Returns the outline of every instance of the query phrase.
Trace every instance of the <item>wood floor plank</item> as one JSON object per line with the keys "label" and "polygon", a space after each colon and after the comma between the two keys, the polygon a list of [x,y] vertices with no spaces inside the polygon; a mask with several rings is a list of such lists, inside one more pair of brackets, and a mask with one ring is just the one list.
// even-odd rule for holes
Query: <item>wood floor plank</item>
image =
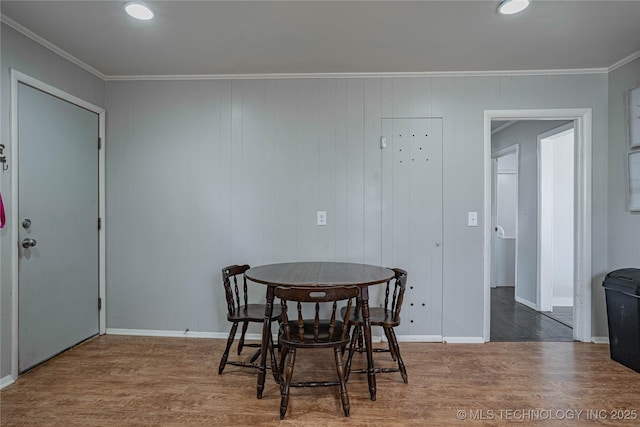
{"label": "wood floor plank", "polygon": [[[279,421],[279,390],[269,373],[263,399],[256,399],[256,370],[228,366],[222,376],[216,373],[225,340],[188,338],[134,337],[105,335],[87,342],[51,360],[18,378],[16,382],[0,392],[0,421],[2,426],[186,426],[197,425],[220,426],[274,425],[317,426],[347,425],[364,426],[511,425],[533,420],[539,425],[640,425],[640,374],[610,359],[608,346],[573,342],[537,342],[469,344],[400,343],[409,376],[409,384],[404,384],[398,373],[377,375],[377,401],[371,402],[365,375],[352,374],[348,384],[351,412],[349,419],[343,416],[337,388],[293,389],[286,418]],[[294,375],[311,379],[334,378],[333,354],[300,353]],[[375,354],[377,365],[393,367],[394,363],[388,354]],[[365,356],[355,355],[354,368],[365,366]],[[627,416],[627,420],[612,420],[615,415]]]}

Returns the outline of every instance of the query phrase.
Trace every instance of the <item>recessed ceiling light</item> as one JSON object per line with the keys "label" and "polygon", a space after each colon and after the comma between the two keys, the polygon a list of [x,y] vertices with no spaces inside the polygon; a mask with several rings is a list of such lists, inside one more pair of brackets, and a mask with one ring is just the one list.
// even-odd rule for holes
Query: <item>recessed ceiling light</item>
{"label": "recessed ceiling light", "polygon": [[137,2],[129,2],[124,4],[124,8],[127,13],[132,17],[141,20],[152,20],[155,16],[155,12],[149,7],[143,3]]}
{"label": "recessed ceiling light", "polygon": [[509,15],[517,13],[522,11],[528,7],[531,1],[528,0],[504,0],[499,3],[498,9],[498,13],[505,15]]}

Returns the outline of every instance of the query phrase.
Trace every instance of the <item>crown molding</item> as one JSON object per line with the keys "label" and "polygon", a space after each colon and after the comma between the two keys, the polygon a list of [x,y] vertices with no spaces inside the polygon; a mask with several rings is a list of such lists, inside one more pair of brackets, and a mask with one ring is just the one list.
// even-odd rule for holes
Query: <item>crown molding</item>
{"label": "crown molding", "polygon": [[181,80],[241,80],[264,79],[320,79],[343,78],[393,78],[400,77],[404,78],[413,77],[498,77],[521,76],[537,76],[591,74],[604,74],[608,73],[608,68],[590,68],[588,69],[529,70],[481,71],[455,71],[433,72],[407,72],[349,73],[276,73],[254,74],[213,74],[183,75],[114,75],[106,76],[106,81],[129,81],[142,80],[146,81]]}
{"label": "crown molding", "polygon": [[636,52],[610,66],[608,69],[608,73],[610,73],[635,60],[639,58],[640,58],[640,50]]}
{"label": "crown molding", "polygon": [[107,80],[107,76],[74,56],[35,33],[1,13],[0,16],[0,21],[13,29],[60,56],[95,76],[103,80]]}

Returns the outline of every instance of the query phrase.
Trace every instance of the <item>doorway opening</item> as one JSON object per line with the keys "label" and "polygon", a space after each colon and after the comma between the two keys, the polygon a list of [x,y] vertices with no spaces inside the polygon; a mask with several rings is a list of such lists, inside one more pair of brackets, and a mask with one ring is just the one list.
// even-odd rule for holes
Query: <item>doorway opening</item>
{"label": "doorway opening", "polygon": [[[538,135],[567,123],[573,126],[574,131],[572,159],[573,193],[572,223],[573,234],[569,244],[573,249],[573,258],[562,267],[571,273],[571,291],[573,307],[573,323],[572,340],[591,341],[591,148],[591,109],[559,109],[555,110],[499,110],[485,111],[485,214],[484,218],[485,264],[484,284],[485,288],[484,321],[484,341],[491,341],[492,287],[495,283],[494,258],[498,255],[494,246],[496,235],[495,217],[492,213],[495,169],[495,154],[507,146],[492,147],[492,121],[512,122],[529,121],[539,130],[526,147],[522,141],[512,141],[509,145],[519,144],[519,165],[518,178],[520,191],[527,182],[531,187],[538,187]],[[519,194],[517,245],[516,252],[518,257],[513,290],[513,299],[535,312],[540,308],[539,269],[538,233],[540,216],[538,210],[538,192],[536,188],[529,195]],[[534,165],[525,173],[522,164],[528,155]],[[548,121],[556,121],[555,126]]]}

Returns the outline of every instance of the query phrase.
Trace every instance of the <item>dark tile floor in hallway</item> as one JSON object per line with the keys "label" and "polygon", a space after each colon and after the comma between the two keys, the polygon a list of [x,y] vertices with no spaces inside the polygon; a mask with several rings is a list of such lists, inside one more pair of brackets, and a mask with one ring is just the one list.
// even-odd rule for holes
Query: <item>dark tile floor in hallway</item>
{"label": "dark tile floor in hallway", "polygon": [[514,298],[514,287],[499,287],[491,289],[491,319],[490,340],[506,342],[511,341],[554,341],[558,342],[573,341],[573,329],[522,304],[516,302]]}

